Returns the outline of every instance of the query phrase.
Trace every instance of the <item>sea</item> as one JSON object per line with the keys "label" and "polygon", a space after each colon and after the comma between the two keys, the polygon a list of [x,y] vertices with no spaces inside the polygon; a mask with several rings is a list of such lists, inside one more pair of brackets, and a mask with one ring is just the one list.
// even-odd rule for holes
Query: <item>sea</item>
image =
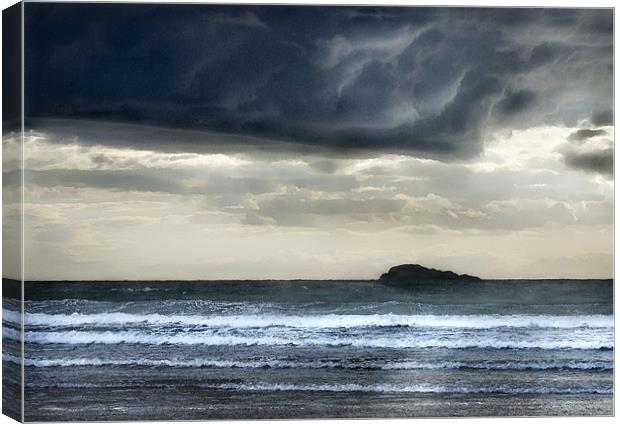
{"label": "sea", "polygon": [[[26,282],[24,309],[24,412],[26,421],[178,420],[502,416],[613,415],[614,329],[612,280],[494,280],[438,282],[413,281],[403,285],[390,285],[375,281],[294,281]],[[6,408],[17,408],[21,375],[21,307],[17,290],[3,290],[3,400]]]}

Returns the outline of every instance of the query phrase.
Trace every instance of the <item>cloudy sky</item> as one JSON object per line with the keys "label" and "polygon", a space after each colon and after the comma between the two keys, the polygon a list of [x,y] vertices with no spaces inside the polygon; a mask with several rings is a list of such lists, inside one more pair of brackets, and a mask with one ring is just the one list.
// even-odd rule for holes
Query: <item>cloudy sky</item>
{"label": "cloudy sky", "polygon": [[[613,32],[612,10],[412,8],[77,4],[26,3],[26,197],[24,205],[27,279],[155,279],[374,278],[391,266],[410,262],[492,278],[611,277],[613,240]],[[17,138],[4,136],[5,151],[18,148]],[[15,176],[5,170],[7,182]]]}

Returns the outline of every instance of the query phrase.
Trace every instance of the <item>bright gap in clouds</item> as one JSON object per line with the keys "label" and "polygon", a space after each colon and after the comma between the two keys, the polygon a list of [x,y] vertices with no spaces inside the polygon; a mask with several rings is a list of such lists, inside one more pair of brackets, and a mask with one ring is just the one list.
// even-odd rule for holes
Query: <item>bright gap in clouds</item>
{"label": "bright gap in clouds", "polygon": [[[31,131],[26,138],[26,260],[36,261],[36,266],[27,266],[27,279],[153,279],[374,278],[394,264],[412,262],[493,278],[609,278],[612,272],[612,226],[613,182],[603,165],[579,167],[570,158],[595,156],[611,147],[612,127],[579,134],[580,128],[540,127],[497,134],[485,147],[485,153],[473,161],[445,162],[394,154],[346,157],[290,153],[271,157],[250,148],[243,152],[174,153],[114,147],[109,144],[83,143],[79,136],[59,138],[53,132]],[[5,149],[17,148],[16,139],[4,138]]]}

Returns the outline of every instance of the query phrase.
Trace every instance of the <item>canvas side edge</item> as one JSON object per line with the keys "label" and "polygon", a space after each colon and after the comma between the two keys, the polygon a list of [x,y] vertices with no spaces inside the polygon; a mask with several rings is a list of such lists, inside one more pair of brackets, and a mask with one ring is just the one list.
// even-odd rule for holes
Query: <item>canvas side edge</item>
{"label": "canvas side edge", "polygon": [[2,414],[18,421],[24,422],[24,355],[23,330],[23,177],[23,1],[3,10],[2,19],[3,44],[2,49],[3,58],[2,67],[2,112],[2,166],[3,264],[2,286],[3,308],[3,367]]}

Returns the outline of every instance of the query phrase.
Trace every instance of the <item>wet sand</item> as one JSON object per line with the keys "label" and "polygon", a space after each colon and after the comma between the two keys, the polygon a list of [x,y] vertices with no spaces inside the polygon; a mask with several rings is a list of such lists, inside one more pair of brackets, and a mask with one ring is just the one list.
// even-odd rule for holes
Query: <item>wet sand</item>
{"label": "wet sand", "polygon": [[31,406],[26,412],[26,421],[181,420],[242,419],[348,418],[460,417],[484,416],[613,416],[613,396],[593,394],[585,395],[539,395],[457,394],[383,394],[354,392],[346,393],[297,391],[293,392],[212,390],[187,387],[180,389],[171,387],[156,390],[151,388],[147,391],[137,388],[105,389],[90,390],[82,388],[70,389],[62,388],[26,392],[27,403]]}

